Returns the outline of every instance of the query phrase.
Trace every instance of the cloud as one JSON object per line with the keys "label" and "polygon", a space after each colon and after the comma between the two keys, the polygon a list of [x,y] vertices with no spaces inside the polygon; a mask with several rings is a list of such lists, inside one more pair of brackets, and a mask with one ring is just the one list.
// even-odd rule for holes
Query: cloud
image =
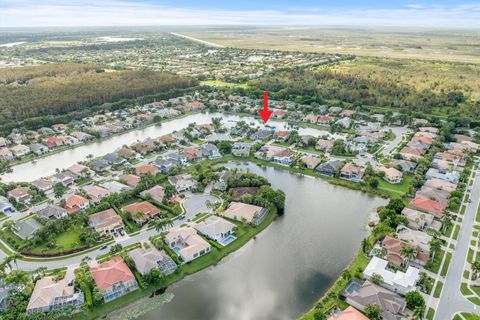
{"label": "cloud", "polygon": [[0,27],[36,27],[59,26],[126,26],[179,25],[350,25],[450,27],[478,27],[480,19],[480,4],[461,4],[453,6],[410,4],[401,8],[387,9],[378,8],[356,9],[329,9],[314,8],[299,10],[280,9],[276,10],[234,10],[165,5],[148,2],[120,1],[116,0],[84,1],[73,0],[59,1],[4,0],[0,6]]}

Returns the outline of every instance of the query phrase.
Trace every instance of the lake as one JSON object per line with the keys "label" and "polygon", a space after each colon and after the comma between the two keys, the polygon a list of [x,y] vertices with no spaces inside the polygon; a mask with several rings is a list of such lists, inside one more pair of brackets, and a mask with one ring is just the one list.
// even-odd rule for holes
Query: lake
{"label": "lake", "polygon": [[[217,117],[221,117],[224,125],[228,127],[234,126],[237,121],[243,120],[264,127],[263,122],[251,116],[247,116],[229,115],[221,113],[198,113],[184,117],[162,122],[161,126],[155,125],[137,129],[121,134],[112,136],[102,140],[90,143],[43,157],[38,159],[35,163],[29,162],[12,166],[12,172],[3,174],[0,178],[5,182],[30,182],[43,177],[54,174],[57,169],[65,169],[79,161],[86,160],[88,155],[92,155],[95,157],[101,156],[114,151],[124,145],[130,145],[138,141],[142,141],[148,138],[154,138],[186,128],[189,123],[206,124],[211,122],[212,118]],[[329,132],[312,128],[299,128],[299,133],[317,136],[329,135]],[[286,127],[286,122],[270,120],[268,125],[278,129]]]}
{"label": "lake", "polygon": [[169,288],[166,293],[173,297],[170,301],[137,318],[143,320],[171,319],[180,320],[218,320],[222,319],[253,320],[294,319],[307,312],[333,283],[353,258],[360,246],[360,241],[369,234],[366,227],[370,213],[374,213],[377,207],[386,204],[386,200],[356,191],[332,185],[322,179],[297,175],[284,170],[250,164],[232,163],[226,165],[230,168],[242,168],[265,177],[271,182],[273,187],[284,190],[286,194],[285,214],[277,219],[265,230],[243,247],[223,260],[218,265],[199,272],[180,281]]}

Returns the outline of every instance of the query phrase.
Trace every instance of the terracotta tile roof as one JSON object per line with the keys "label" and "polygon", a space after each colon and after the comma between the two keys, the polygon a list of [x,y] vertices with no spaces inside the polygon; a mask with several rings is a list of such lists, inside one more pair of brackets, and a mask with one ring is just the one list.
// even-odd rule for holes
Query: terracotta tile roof
{"label": "terracotta tile roof", "polygon": [[443,212],[446,208],[446,205],[443,204],[439,202],[425,197],[420,195],[417,195],[409,204],[410,207],[430,213],[436,214],[438,216],[443,216]]}
{"label": "terracotta tile roof", "polygon": [[369,320],[369,318],[368,318],[359,311],[353,307],[349,305],[340,315],[336,316],[334,315],[327,319],[330,320]]}
{"label": "terracotta tile roof", "polygon": [[134,275],[120,256],[116,256],[110,260],[92,267],[90,269],[94,280],[98,288],[102,290],[109,288],[113,285],[120,282],[125,282],[130,281],[135,279]]}

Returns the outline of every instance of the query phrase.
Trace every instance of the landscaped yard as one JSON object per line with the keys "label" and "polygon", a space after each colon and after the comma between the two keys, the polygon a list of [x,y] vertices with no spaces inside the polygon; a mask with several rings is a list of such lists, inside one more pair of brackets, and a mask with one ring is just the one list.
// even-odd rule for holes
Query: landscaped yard
{"label": "landscaped yard", "polygon": [[64,232],[59,234],[55,239],[56,247],[52,248],[47,247],[46,245],[42,245],[31,249],[30,251],[34,253],[50,253],[59,252],[63,251],[77,248],[81,246],[80,235],[83,230],[83,226],[74,226],[74,227]]}
{"label": "landscaped yard", "polygon": [[401,183],[397,184],[392,184],[382,179],[379,180],[379,189],[382,190],[389,192],[393,197],[397,197],[405,195],[408,191],[410,187],[411,182],[413,178],[413,175],[405,175]]}
{"label": "landscaped yard", "polygon": [[435,253],[434,259],[431,264],[432,265],[427,264],[426,269],[437,274],[439,271],[440,265],[442,260],[445,253],[443,250],[441,251],[439,251],[436,255]]}
{"label": "landscaped yard", "polygon": [[433,296],[436,298],[438,298],[440,295],[443,288],[443,283],[440,281],[438,281],[436,287],[435,287]]}

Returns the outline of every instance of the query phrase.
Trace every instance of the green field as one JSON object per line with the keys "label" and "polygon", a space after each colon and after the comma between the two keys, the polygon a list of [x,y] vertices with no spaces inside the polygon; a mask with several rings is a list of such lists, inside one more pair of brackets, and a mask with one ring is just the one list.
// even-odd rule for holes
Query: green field
{"label": "green field", "polygon": [[80,235],[83,231],[83,227],[79,226],[74,226],[74,227],[64,232],[59,234],[55,239],[56,247],[54,248],[48,248],[45,244],[31,249],[30,251],[34,253],[54,253],[77,248],[81,246]]}
{"label": "green field", "polygon": [[392,184],[382,179],[379,180],[379,185],[378,189],[383,190],[391,194],[393,198],[394,197],[397,197],[405,195],[408,191],[410,187],[411,182],[413,178],[413,175],[405,175],[401,183],[397,184]]}

